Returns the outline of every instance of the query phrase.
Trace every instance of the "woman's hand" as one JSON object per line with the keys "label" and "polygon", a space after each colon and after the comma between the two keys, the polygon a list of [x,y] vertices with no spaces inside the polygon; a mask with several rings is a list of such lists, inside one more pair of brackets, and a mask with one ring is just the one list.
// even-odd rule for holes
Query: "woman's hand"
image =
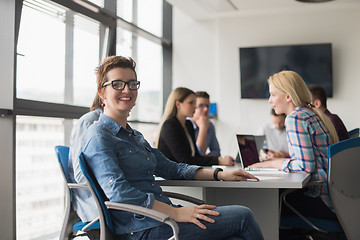
{"label": "woman's hand", "polygon": [[170,217],[172,217],[176,222],[191,222],[203,229],[206,229],[206,227],[202,222],[201,224],[200,220],[206,221],[210,223],[214,223],[216,221],[206,215],[218,216],[219,212],[211,210],[216,208],[216,206],[212,205],[202,204],[204,205],[196,206],[184,207],[176,208],[175,215]]}
{"label": "woman's hand", "polygon": [[281,170],[282,170],[282,162],[286,159],[282,158],[278,158],[280,159],[274,159],[261,162],[253,164],[247,167],[252,168],[275,168]]}
{"label": "woman's hand", "polygon": [[235,169],[237,170],[227,171],[219,171],[218,173],[218,177],[220,180],[231,181],[245,181],[248,179],[253,179],[259,181],[259,179],[253,175],[241,169]]}
{"label": "woman's hand", "polygon": [[266,159],[269,160],[277,158],[284,158],[288,156],[289,154],[287,152],[283,151],[278,151],[276,152],[272,150],[269,150],[267,154],[266,155]]}
{"label": "woman's hand", "polygon": [[235,164],[235,159],[233,157],[229,156],[222,156],[218,157],[218,159],[219,165],[232,166],[236,165]]}

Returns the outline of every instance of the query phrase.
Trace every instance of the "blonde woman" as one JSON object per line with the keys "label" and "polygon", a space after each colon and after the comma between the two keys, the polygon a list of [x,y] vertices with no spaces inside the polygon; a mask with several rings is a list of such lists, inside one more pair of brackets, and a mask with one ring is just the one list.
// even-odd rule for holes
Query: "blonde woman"
{"label": "blonde woman", "polygon": [[289,148],[290,158],[265,161],[261,163],[254,164],[250,167],[274,167],[282,170],[286,172],[304,172],[311,173],[312,180],[324,180],[324,186],[314,188],[304,194],[298,191],[293,196],[295,208],[302,209],[299,211],[308,216],[337,219],[332,210],[327,183],[328,160],[327,153],[328,146],[334,143],[338,142],[338,136],[335,129],[330,120],[320,111],[314,107],[311,103],[312,96],[301,76],[292,71],[283,71],[273,75],[268,79],[270,95],[269,101],[277,114],[285,113],[287,116],[285,122]]}
{"label": "blonde woman", "polygon": [[185,118],[192,117],[196,108],[196,98],[195,93],[191,90],[180,86],[172,91],[167,101],[161,125],[160,126],[160,130],[157,147],[167,158],[177,162],[204,166],[217,165],[235,165],[235,160],[230,156],[219,157],[211,156],[202,156],[197,149],[195,142],[195,132],[191,122]]}

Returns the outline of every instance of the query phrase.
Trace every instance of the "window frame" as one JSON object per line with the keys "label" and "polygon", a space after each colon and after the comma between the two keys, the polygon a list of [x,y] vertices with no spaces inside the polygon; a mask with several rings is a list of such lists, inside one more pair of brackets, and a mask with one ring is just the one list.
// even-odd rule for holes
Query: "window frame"
{"label": "window frame", "polygon": [[[104,9],[86,0],[82,0],[89,8],[81,5],[73,1],[55,0],[48,0],[65,7],[73,11],[94,19],[105,25],[108,31],[104,30],[103,33],[109,36],[100,36],[100,40],[104,48],[99,51],[103,53],[102,60],[105,56],[114,55],[116,51],[116,27],[120,26],[125,29],[132,32],[134,35],[143,37],[156,43],[161,44],[163,51],[163,82],[162,91],[163,108],[172,88],[172,6],[164,0],[163,1],[163,37],[159,37],[118,16],[106,8],[114,9],[112,4],[116,4],[116,1],[104,0]],[[90,110],[86,107],[75,106],[71,104],[60,104],[17,98],[14,93],[14,109],[15,115],[41,116],[46,117],[56,117],[76,119]],[[66,86],[71,86],[72,82],[65,82],[65,97],[73,90]],[[137,120],[136,123],[149,123],[158,124],[155,122],[149,122]],[[20,20],[16,23],[17,35],[19,30]],[[66,71],[72,71],[70,67],[65,67]],[[16,79],[13,85],[16,86]],[[94,11],[96,8],[98,12]],[[19,12],[21,13],[21,8]]]}
{"label": "window frame", "polygon": [[[5,9],[10,10],[6,16],[13,18],[1,25],[9,29],[14,29],[13,34],[9,39],[5,39],[3,42],[8,43],[7,46],[11,46],[12,57],[8,50],[6,54],[14,68],[10,70],[6,71],[8,77],[7,81],[12,89],[10,100],[0,107],[0,121],[12,126],[11,132],[10,136],[3,137],[1,141],[7,141],[7,145],[11,144],[13,146],[5,154],[4,160],[11,160],[11,164],[3,164],[4,168],[0,171],[7,174],[0,177],[4,185],[10,187],[2,190],[9,193],[7,198],[2,198],[1,208],[8,210],[4,211],[0,211],[9,222],[3,225],[1,229],[7,230],[3,233],[11,239],[16,239],[16,186],[15,181],[16,171],[15,167],[16,163],[16,115],[63,118],[66,119],[64,128],[73,126],[66,123],[78,118],[85,113],[89,111],[89,108],[66,104],[53,103],[17,98],[16,93],[17,46],[20,24],[21,15],[23,4],[23,0],[7,0],[4,2],[0,2],[0,6],[5,6]],[[163,106],[172,89],[172,6],[164,0],[163,1],[163,37],[158,37],[119,17],[107,10],[99,7],[86,0],[81,1],[100,10],[97,13],[72,1],[64,0],[46,0],[66,7],[71,10],[94,19],[109,27],[102,30],[109,35],[105,39],[100,38],[100,44],[107,47],[100,52],[104,55],[113,55],[116,51],[116,43],[115,39],[116,23],[120,23],[130,29],[136,34],[150,40],[161,44],[163,51],[163,81],[162,92]],[[65,141],[69,141],[69,132],[65,129],[65,136]],[[143,122],[138,120],[134,123],[157,124],[152,122]],[[109,0],[105,0],[105,9],[108,4],[115,1]],[[8,102],[13,102],[9,106]]]}

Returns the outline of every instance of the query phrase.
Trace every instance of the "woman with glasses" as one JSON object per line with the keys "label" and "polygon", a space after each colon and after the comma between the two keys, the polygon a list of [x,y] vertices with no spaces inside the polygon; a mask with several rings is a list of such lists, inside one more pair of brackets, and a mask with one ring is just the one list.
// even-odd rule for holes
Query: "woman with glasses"
{"label": "woman with glasses", "polygon": [[158,149],[168,158],[177,162],[204,166],[219,165],[226,165],[231,166],[235,165],[235,160],[229,156],[222,157],[222,156],[217,157],[213,156],[204,156],[199,153],[195,143],[195,134],[193,126],[190,120],[187,120],[187,117],[192,117],[196,108],[196,98],[195,93],[191,90],[180,86],[172,91],[167,101],[164,112],[162,122],[160,125],[160,131],[157,143]]}
{"label": "woman with glasses", "polygon": [[[128,116],[136,101],[140,84],[135,71],[135,63],[133,59],[119,56],[106,57],[97,70],[97,83],[98,93],[103,102],[103,112],[97,122],[90,126],[84,139],[82,151],[88,164],[108,199],[113,202],[133,204],[153,209],[165,213],[177,222],[180,230],[179,239],[220,239],[232,236],[238,239],[263,239],[261,232],[252,212],[248,208],[236,205],[219,207],[208,205],[181,207],[174,206],[156,182],[154,175],[160,176],[166,179],[196,179],[211,180],[215,179],[230,180],[245,180],[249,178],[258,180],[252,175],[241,170],[228,171],[204,169],[198,166],[176,163],[168,159],[157,149],[150,146],[141,133],[131,128],[127,121]],[[172,234],[172,229],[167,225],[151,219],[128,212],[118,211],[111,211],[114,228],[120,239],[168,239]]]}

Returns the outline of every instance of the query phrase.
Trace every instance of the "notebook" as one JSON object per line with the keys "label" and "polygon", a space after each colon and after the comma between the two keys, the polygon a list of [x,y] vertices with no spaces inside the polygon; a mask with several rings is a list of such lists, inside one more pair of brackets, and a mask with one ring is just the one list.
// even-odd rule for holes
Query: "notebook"
{"label": "notebook", "polygon": [[236,134],[236,139],[238,147],[239,152],[238,156],[236,160],[239,163],[241,168],[245,170],[278,170],[274,168],[248,168],[248,166],[255,163],[260,162],[259,153],[261,149],[263,149],[264,142],[265,140],[265,136],[263,135],[252,135]]}

